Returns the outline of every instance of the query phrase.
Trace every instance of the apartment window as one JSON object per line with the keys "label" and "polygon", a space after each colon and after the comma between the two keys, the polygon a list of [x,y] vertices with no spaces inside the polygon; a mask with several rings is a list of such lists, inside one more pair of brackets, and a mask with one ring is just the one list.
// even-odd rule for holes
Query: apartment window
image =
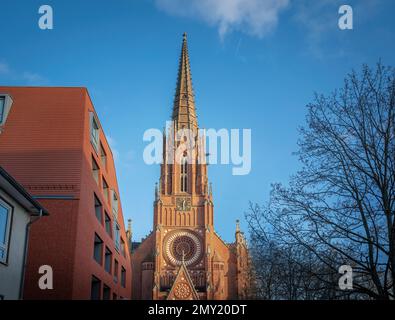
{"label": "apartment window", "polygon": [[103,177],[102,182],[103,193],[105,198],[108,203],[109,201],[109,187],[105,179]]}
{"label": "apartment window", "polygon": [[110,287],[106,286],[108,285],[103,285],[103,300],[110,300],[111,295],[111,291]]}
{"label": "apartment window", "polygon": [[97,278],[94,276],[92,276],[91,285],[91,300],[99,300],[100,298],[101,285],[101,281]]}
{"label": "apartment window", "polygon": [[118,282],[118,262],[115,258],[114,261],[114,282]]}
{"label": "apartment window", "polygon": [[110,237],[112,237],[111,226],[111,220],[108,214],[105,211],[105,229],[107,233]]}
{"label": "apartment window", "polygon": [[0,262],[6,263],[8,254],[8,249],[9,237],[11,221],[11,213],[12,211],[10,206],[0,199]]}
{"label": "apartment window", "polygon": [[99,167],[96,161],[92,155],[92,173],[95,180],[98,185],[99,183]]}
{"label": "apartment window", "polygon": [[117,300],[118,296],[117,298],[117,294],[113,293],[113,300]]}
{"label": "apartment window", "polygon": [[102,258],[103,246],[103,242],[101,238],[96,234],[95,233],[94,248],[94,257],[95,261],[102,265]]}
{"label": "apartment window", "polygon": [[120,228],[118,222],[117,222],[114,217],[114,238],[115,246],[118,252],[120,249]]}
{"label": "apartment window", "polygon": [[92,111],[90,114],[90,129],[91,141],[96,151],[98,151],[99,143],[99,127],[98,122],[95,117]]}
{"label": "apartment window", "polygon": [[113,214],[117,216],[118,212],[118,197],[115,191],[113,189],[112,191],[112,206]]}
{"label": "apartment window", "polygon": [[4,95],[0,95],[0,125],[4,125],[8,114],[11,108],[13,102],[11,96],[6,94],[2,94]]}
{"label": "apartment window", "polygon": [[95,214],[100,223],[102,223],[102,205],[100,201],[96,195],[94,195],[94,202],[95,210]]}
{"label": "apartment window", "polygon": [[124,257],[125,257],[126,254],[124,253],[126,253],[125,248],[125,243],[123,239],[121,237],[120,244],[121,252]]}
{"label": "apartment window", "polygon": [[3,121],[3,119],[5,112],[5,96],[0,96],[0,125]]}
{"label": "apartment window", "polygon": [[104,266],[106,271],[109,273],[111,273],[112,254],[112,253],[106,246],[105,255],[105,266]]}
{"label": "apartment window", "polygon": [[100,154],[102,166],[107,169],[107,155],[104,148],[102,144],[100,142]]}
{"label": "apartment window", "polygon": [[121,273],[121,283],[122,287],[124,287],[125,289],[126,285],[126,269],[123,267],[122,266]]}

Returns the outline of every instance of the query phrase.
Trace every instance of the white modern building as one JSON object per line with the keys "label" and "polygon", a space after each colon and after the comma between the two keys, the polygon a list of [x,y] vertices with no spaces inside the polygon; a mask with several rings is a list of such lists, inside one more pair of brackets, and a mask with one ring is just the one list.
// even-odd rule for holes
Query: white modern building
{"label": "white modern building", "polygon": [[35,199],[0,166],[0,299],[13,300],[22,298],[24,275],[27,252],[30,225],[35,221],[44,215],[48,215],[48,213]]}

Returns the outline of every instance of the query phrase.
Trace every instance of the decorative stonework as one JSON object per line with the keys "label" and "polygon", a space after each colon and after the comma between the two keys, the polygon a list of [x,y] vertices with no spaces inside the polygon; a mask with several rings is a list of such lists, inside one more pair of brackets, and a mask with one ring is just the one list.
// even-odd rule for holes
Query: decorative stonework
{"label": "decorative stonework", "polygon": [[174,289],[174,294],[175,298],[181,300],[185,300],[189,298],[192,294],[191,289],[188,284],[187,282],[183,281],[177,284]]}
{"label": "decorative stonework", "polygon": [[181,230],[183,231],[176,231],[171,233],[165,238],[164,245],[164,254],[165,258],[170,264],[175,265],[181,265],[183,258],[187,266],[194,265],[200,262],[203,254],[202,249],[202,242],[199,236],[190,231]]}
{"label": "decorative stonework", "polygon": [[53,190],[57,190],[55,191],[62,190],[75,190],[77,189],[77,185],[73,184],[28,184],[23,186],[26,187],[24,188],[31,190],[47,190],[45,191]]}

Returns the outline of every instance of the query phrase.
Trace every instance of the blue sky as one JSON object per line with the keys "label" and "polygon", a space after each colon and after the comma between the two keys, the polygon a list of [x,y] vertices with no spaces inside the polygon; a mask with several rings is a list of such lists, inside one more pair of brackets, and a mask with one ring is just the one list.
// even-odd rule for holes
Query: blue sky
{"label": "blue sky", "polygon": [[[344,2],[335,0],[215,0],[120,0],[114,1],[80,0],[56,1],[14,0],[0,0],[1,16],[0,85],[87,86],[115,155],[124,216],[133,219],[134,239],[138,240],[149,232],[152,226],[152,203],[154,196],[154,185],[159,176],[159,167],[145,165],[142,156],[146,144],[142,139],[145,129],[163,127],[171,112],[182,34],[187,32],[199,123],[202,128],[252,128],[252,172],[245,176],[232,176],[232,166],[211,165],[208,176],[213,183],[216,228],[226,241],[233,241],[236,218],[242,219],[249,201],[263,203],[268,200],[271,182],[285,182],[298,168],[298,160],[292,153],[297,150],[298,128],[304,124],[306,104],[312,101],[314,92],[329,93],[341,85],[345,74],[364,63],[375,64],[380,58],[384,64],[395,65],[395,39],[394,0],[374,0],[346,1],[354,10],[354,30],[342,31],[338,28],[338,8]],[[54,12],[54,29],[43,31],[38,28],[38,7],[43,4],[52,5]]]}

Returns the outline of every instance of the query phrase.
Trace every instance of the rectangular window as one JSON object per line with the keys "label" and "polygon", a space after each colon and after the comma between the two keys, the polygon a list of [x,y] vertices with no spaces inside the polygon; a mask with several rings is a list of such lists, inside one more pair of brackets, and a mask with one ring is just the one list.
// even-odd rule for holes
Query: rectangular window
{"label": "rectangular window", "polygon": [[11,207],[3,201],[0,198],[0,262],[7,263],[8,249],[9,236],[11,225]]}
{"label": "rectangular window", "polygon": [[109,201],[109,187],[105,179],[103,177],[102,182],[103,193],[105,198],[108,203]]}
{"label": "rectangular window", "polygon": [[2,123],[5,111],[5,96],[0,96],[0,124]]}
{"label": "rectangular window", "polygon": [[99,183],[99,167],[96,161],[92,155],[92,173],[95,180],[98,185]]}
{"label": "rectangular window", "polygon": [[108,285],[103,285],[103,300],[110,300],[111,295],[111,291],[110,287],[106,286]]}
{"label": "rectangular window", "polygon": [[102,260],[103,246],[103,242],[101,238],[96,234],[95,233],[94,248],[94,257],[95,261],[102,265]]}
{"label": "rectangular window", "polygon": [[112,237],[111,226],[111,220],[108,214],[107,213],[106,211],[105,213],[105,229],[107,233],[110,237]]}
{"label": "rectangular window", "polygon": [[91,285],[91,300],[99,300],[100,298],[101,285],[101,281],[97,278],[94,276],[92,276]]}
{"label": "rectangular window", "polygon": [[113,300],[117,300],[117,294],[113,293]]}
{"label": "rectangular window", "polygon": [[97,121],[95,117],[93,112],[91,112],[90,115],[90,131],[91,141],[96,151],[98,151],[99,143],[99,126]]}
{"label": "rectangular window", "polygon": [[125,243],[123,239],[121,237],[120,244],[121,252],[124,257],[126,256],[125,245]]}
{"label": "rectangular window", "polygon": [[118,262],[115,258],[114,261],[114,282],[116,282],[117,284],[118,280]]}
{"label": "rectangular window", "polygon": [[100,154],[102,165],[107,171],[107,155],[102,144],[100,142]]}
{"label": "rectangular window", "polygon": [[122,287],[124,287],[125,289],[126,285],[126,269],[123,267],[122,266],[121,273],[121,283]]}
{"label": "rectangular window", "polygon": [[102,224],[102,208],[103,210],[102,205],[100,201],[96,195],[94,195],[94,202],[95,210],[95,214],[100,223]]}
{"label": "rectangular window", "polygon": [[113,221],[114,227],[114,239],[115,247],[119,253],[120,247],[120,227],[114,216],[114,223]]}
{"label": "rectangular window", "polygon": [[105,255],[105,266],[104,266],[106,271],[109,273],[111,273],[112,254],[112,253],[106,246]]}
{"label": "rectangular window", "polygon": [[118,214],[118,197],[115,191],[113,189],[112,191],[112,207],[113,213],[116,217]]}

